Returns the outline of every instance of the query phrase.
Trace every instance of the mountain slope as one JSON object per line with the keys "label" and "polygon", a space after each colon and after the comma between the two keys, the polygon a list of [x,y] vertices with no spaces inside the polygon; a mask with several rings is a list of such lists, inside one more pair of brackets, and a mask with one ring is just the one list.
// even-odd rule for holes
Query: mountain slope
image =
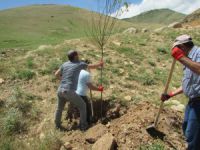
{"label": "mountain slope", "polygon": [[193,13],[189,15],[184,18],[183,23],[186,24],[194,26],[196,26],[200,25],[200,9],[197,10],[193,12]]}
{"label": "mountain slope", "polygon": [[179,21],[183,19],[185,15],[168,9],[155,9],[157,10],[153,10],[145,12],[137,16],[130,18],[124,20],[126,20],[130,22],[139,23],[137,22],[142,23],[148,23],[165,24],[169,24],[173,22]]}
{"label": "mountain slope", "polygon": [[[53,5],[32,5],[34,6],[29,6],[1,11],[0,12],[0,48],[27,47],[36,47],[42,44],[55,44],[60,42],[65,39],[78,38],[85,36],[85,30],[87,30],[89,17],[91,17],[91,12],[86,10],[69,6]],[[121,26],[129,24],[125,22],[120,24]]]}

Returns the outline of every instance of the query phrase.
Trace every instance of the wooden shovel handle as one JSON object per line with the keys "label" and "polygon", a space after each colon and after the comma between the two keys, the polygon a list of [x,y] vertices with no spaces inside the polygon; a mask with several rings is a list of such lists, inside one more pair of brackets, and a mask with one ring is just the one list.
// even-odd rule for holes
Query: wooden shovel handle
{"label": "wooden shovel handle", "polygon": [[92,94],[92,90],[90,88],[90,97],[91,105],[91,109],[92,117],[94,117],[94,113],[93,102]]}
{"label": "wooden shovel handle", "polygon": [[[167,82],[166,83],[165,88],[163,93],[166,94],[167,94],[168,88],[169,88],[169,84],[171,80],[175,65],[176,61],[174,58],[171,66],[170,72],[168,76]],[[163,109],[164,101],[162,101],[160,105],[160,107],[157,115],[154,122],[154,126],[156,129],[157,126],[159,117],[162,110]]]}

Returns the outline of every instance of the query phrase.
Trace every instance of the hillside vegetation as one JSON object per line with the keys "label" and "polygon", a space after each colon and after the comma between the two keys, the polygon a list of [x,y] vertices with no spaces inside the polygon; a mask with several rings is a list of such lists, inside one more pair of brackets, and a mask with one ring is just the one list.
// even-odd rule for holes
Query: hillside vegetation
{"label": "hillside vegetation", "polygon": [[194,26],[200,26],[200,9],[199,9],[195,11],[191,14],[187,16],[186,16],[182,22],[183,22],[183,24]]}
{"label": "hillside vegetation", "polygon": [[[120,116],[113,118],[110,117],[106,124],[96,123],[86,132],[81,132],[77,128],[73,129],[70,121],[66,118],[67,114],[67,106],[64,110],[62,119],[64,127],[69,127],[70,131],[62,132],[55,130],[54,121],[54,114],[57,103],[56,93],[59,83],[55,78],[54,73],[62,63],[67,60],[66,55],[67,51],[71,49],[77,49],[80,53],[80,59],[88,59],[94,63],[98,62],[101,58],[101,51],[86,38],[80,38],[85,35],[81,23],[85,24],[85,16],[88,15],[86,11],[66,6],[45,6],[35,6],[13,9],[0,12],[2,21],[5,23],[0,23],[3,27],[5,31],[0,30],[1,49],[4,49],[0,54],[0,150],[64,150],[68,148],[61,148],[64,144],[69,145],[74,149],[86,150],[91,149],[94,144],[86,141],[87,134],[95,134],[101,131],[98,127],[103,127],[103,134],[107,132],[111,133],[116,139],[119,150],[130,149],[146,150],[185,149],[185,141],[182,134],[181,127],[182,118],[183,114],[182,110],[171,109],[177,104],[184,105],[187,103],[187,99],[184,95],[180,95],[172,99],[175,103],[166,103],[158,126],[160,130],[166,133],[169,140],[167,141],[152,138],[145,130],[148,125],[151,125],[158,110],[160,95],[163,91],[172,61],[170,54],[171,45],[176,36],[183,34],[189,34],[193,37],[195,44],[200,45],[200,29],[179,29],[167,28],[157,31],[148,30],[143,33],[141,29],[134,33],[124,33],[120,32],[112,35],[110,40],[105,48],[104,59],[105,64],[103,72],[103,85],[105,88],[103,95],[103,100],[111,105],[120,104]],[[179,88],[182,76],[182,66],[177,61],[169,89]],[[99,85],[100,70],[91,70],[94,84]],[[100,99],[100,93],[92,92],[94,103]],[[119,26],[120,30],[131,24],[122,22]],[[19,47],[27,48],[35,48],[32,50],[20,49]],[[33,22],[25,16],[32,16]],[[63,15],[74,16],[67,19]],[[6,43],[4,39],[13,39]],[[65,32],[65,25],[70,29]],[[100,105],[93,112],[97,113]],[[5,21],[10,20],[13,24]],[[55,27],[55,34],[52,33]],[[35,12],[29,14],[30,11]]]}
{"label": "hillside vegetation", "polygon": [[[24,48],[35,48],[42,44],[55,44],[64,40],[65,39],[70,39],[75,38],[84,37],[86,31],[89,26],[88,18],[91,17],[91,12],[86,10],[69,6],[49,5],[35,5],[33,6],[23,7],[19,8],[11,9],[0,11],[0,48],[17,48],[15,47]],[[130,26],[130,23],[122,22],[120,24],[121,28],[125,27]]]}
{"label": "hillside vegetation", "polygon": [[131,18],[124,19],[127,21],[134,23],[149,23],[160,24],[167,25],[171,23],[181,21],[185,16],[185,15],[174,11],[169,9],[156,9],[158,10],[153,10],[145,12]]}

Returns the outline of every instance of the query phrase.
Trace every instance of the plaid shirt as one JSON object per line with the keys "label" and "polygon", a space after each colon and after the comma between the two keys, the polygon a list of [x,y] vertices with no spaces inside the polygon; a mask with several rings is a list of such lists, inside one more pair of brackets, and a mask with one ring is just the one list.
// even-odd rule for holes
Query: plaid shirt
{"label": "plaid shirt", "polygon": [[[184,74],[182,82],[183,91],[187,97],[191,98],[200,97],[200,75],[197,74],[190,70],[189,68],[185,67],[184,68]],[[189,58],[193,61],[195,62],[199,62],[200,64],[200,48],[199,48],[196,46],[195,45],[189,53],[188,58]]]}

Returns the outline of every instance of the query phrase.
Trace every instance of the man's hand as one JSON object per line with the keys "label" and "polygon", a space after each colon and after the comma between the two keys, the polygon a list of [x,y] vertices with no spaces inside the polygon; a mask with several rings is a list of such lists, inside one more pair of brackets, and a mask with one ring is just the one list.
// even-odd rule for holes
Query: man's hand
{"label": "man's hand", "polygon": [[185,52],[181,49],[177,47],[174,47],[171,52],[171,55],[177,60],[178,60],[183,57],[185,56]]}
{"label": "man's hand", "polygon": [[103,92],[104,91],[104,87],[102,86],[98,86],[98,91]]}
{"label": "man's hand", "polygon": [[160,99],[163,101],[169,100],[170,98],[174,96],[175,95],[171,92],[167,94],[164,93],[162,94]]}
{"label": "man's hand", "polygon": [[104,65],[104,64],[103,60],[101,60],[98,65],[101,67],[105,66]]}

